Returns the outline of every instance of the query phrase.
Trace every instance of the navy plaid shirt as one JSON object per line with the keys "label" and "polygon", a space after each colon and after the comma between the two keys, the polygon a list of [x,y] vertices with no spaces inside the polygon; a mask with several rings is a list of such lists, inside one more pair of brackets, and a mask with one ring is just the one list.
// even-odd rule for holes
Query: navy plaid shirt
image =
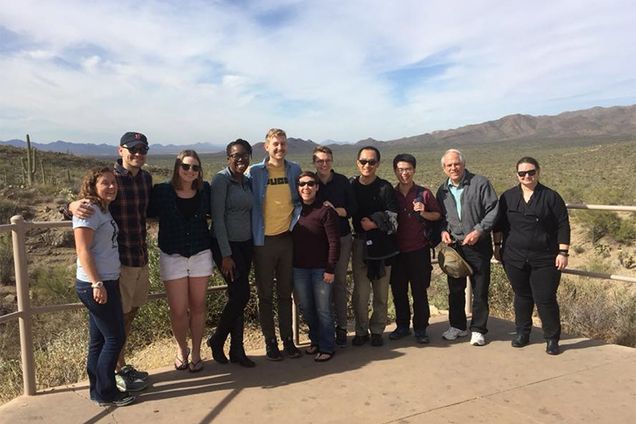
{"label": "navy plaid shirt", "polygon": [[152,177],[148,172],[141,170],[134,176],[122,166],[121,158],[115,163],[114,170],[118,185],[118,191],[116,199],[110,204],[109,209],[119,228],[118,238],[120,261],[122,265],[132,267],[144,267],[148,262],[146,219],[147,209],[149,204],[152,187]]}

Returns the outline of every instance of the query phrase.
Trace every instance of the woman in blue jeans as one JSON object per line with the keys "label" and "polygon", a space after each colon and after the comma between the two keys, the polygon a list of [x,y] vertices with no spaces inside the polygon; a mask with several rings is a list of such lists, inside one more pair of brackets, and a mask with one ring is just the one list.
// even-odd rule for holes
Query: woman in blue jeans
{"label": "woman in blue jeans", "polygon": [[94,205],[95,213],[85,220],[73,216],[73,226],[77,256],[76,291],[81,302],[87,307],[89,314],[89,348],[87,360],[87,369],[90,387],[90,398],[102,406],[124,406],[134,402],[134,397],[117,389],[115,381],[115,368],[119,354],[124,344],[125,336],[122,307],[118,282],[120,267],[117,238],[118,228],[108,209],[109,203],[116,198],[118,187],[112,168],[105,167],[91,169],[83,179],[79,197],[83,199],[89,199]]}
{"label": "woman in blue jeans", "polygon": [[311,344],[305,353],[315,355],[314,361],[323,362],[330,360],[335,352],[335,332],[331,302],[335,268],[340,254],[340,236],[337,213],[330,207],[324,206],[321,201],[316,201],[316,195],[319,188],[317,174],[304,170],[297,179],[298,192],[303,204],[300,217],[292,232],[294,251],[293,265],[294,289],[303,316],[308,325]]}

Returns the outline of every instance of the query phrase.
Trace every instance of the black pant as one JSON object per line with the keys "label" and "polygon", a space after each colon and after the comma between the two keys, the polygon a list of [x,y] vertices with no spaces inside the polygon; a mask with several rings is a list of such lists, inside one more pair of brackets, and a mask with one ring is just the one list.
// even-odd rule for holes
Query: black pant
{"label": "black pant", "polygon": [[[230,281],[228,276],[223,276],[228,286],[228,300],[221,314],[219,322],[215,334],[223,343],[227,338],[228,334],[231,334],[231,350],[242,349],[243,343],[244,317],[244,310],[248,302],[250,297],[249,274],[251,267],[253,252],[253,245],[252,240],[240,242],[229,241],[232,252],[232,258],[236,266],[234,273],[235,281]],[[213,237],[212,242],[212,254],[218,269],[221,269],[222,257],[217,241]]]}
{"label": "black pant", "polygon": [[[492,250],[490,237],[481,240],[473,246],[456,246],[457,250],[460,254],[471,266],[473,270],[473,274],[470,279],[473,292],[472,309],[472,317],[470,327],[470,331],[487,334],[487,323],[489,314],[488,293],[490,282],[490,259],[492,255]],[[467,328],[465,308],[465,298],[466,278],[453,278],[448,276],[449,292],[449,318],[450,326],[463,330]]]}
{"label": "black pant", "polygon": [[521,268],[505,263],[504,268],[509,279],[515,295],[514,299],[515,321],[517,334],[529,334],[532,326],[532,315],[535,302],[541,320],[545,339],[559,340],[561,331],[559,307],[557,301],[557,291],[560,281],[561,273],[554,265],[548,266],[535,267],[527,263]]}
{"label": "black pant", "polygon": [[390,278],[390,283],[395,307],[397,327],[409,329],[411,314],[409,304],[408,292],[409,282],[413,299],[413,327],[416,332],[425,331],[429,324],[430,311],[427,293],[427,289],[430,285],[432,269],[430,255],[430,249],[426,247],[415,251],[400,253],[395,259]]}

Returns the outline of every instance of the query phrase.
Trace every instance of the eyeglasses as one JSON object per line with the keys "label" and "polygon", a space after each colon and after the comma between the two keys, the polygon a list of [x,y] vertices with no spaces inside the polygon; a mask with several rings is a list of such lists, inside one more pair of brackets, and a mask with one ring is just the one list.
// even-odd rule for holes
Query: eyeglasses
{"label": "eyeglasses", "polygon": [[316,184],[316,182],[314,181],[300,181],[298,184],[299,187],[303,187],[307,186],[311,188],[313,188]]}
{"label": "eyeglasses", "polygon": [[412,168],[396,168],[396,172],[400,174],[402,174],[409,173],[409,174],[414,172],[414,169]]}
{"label": "eyeglasses", "polygon": [[319,165],[326,165],[332,163],[332,160],[330,159],[318,159],[314,161],[314,162]]}
{"label": "eyeglasses", "polygon": [[358,159],[358,162],[363,166],[367,165],[368,164],[370,166],[375,166],[378,162],[378,161],[373,159],[369,160],[363,159]]}
{"label": "eyeglasses", "polygon": [[181,163],[180,166],[184,171],[188,171],[191,169],[195,172],[199,172],[201,169],[200,165],[191,164]]}
{"label": "eyeglasses", "polygon": [[139,146],[130,147],[124,146],[131,154],[139,154],[146,155],[149,149],[147,146],[140,145],[142,146],[137,145]]}
{"label": "eyeglasses", "polygon": [[517,175],[522,178],[526,176],[526,175],[531,176],[531,177],[536,175],[537,171],[536,169],[532,169],[532,170],[523,171],[519,171],[518,170]]}
{"label": "eyeglasses", "polygon": [[250,154],[249,153],[245,153],[241,154],[239,153],[235,153],[228,156],[228,157],[234,161],[244,160],[245,161],[249,160],[250,156]]}

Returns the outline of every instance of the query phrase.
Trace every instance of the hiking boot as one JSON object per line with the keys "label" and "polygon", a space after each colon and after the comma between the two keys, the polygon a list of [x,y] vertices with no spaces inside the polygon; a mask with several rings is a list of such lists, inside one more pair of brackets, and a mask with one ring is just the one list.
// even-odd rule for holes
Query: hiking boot
{"label": "hiking boot", "polygon": [[284,351],[286,355],[290,358],[299,358],[302,356],[302,352],[296,347],[292,339],[291,338],[283,340]]}
{"label": "hiking boot", "polygon": [[517,334],[513,340],[511,342],[511,346],[516,348],[520,348],[525,346],[529,344],[529,335],[527,334]]}
{"label": "hiking boot", "polygon": [[110,401],[97,401],[98,405],[102,407],[110,407],[114,406],[117,407],[121,407],[126,406],[134,402],[135,397],[131,395],[127,392],[122,392],[114,399]]}
{"label": "hiking boot", "polygon": [[115,377],[117,389],[121,392],[136,392],[144,390],[147,386],[147,383],[140,379],[133,378],[130,374],[126,374],[116,373]]}
{"label": "hiking boot", "polygon": [[371,346],[378,347],[383,345],[384,343],[382,334],[371,334]]}
{"label": "hiking boot", "polygon": [[242,366],[248,368],[252,368],[256,366],[255,362],[250,359],[246,354],[242,345],[240,348],[230,349],[229,356],[229,360],[233,363],[237,363]]}
{"label": "hiking boot", "polygon": [[228,359],[225,354],[222,341],[214,334],[208,337],[206,343],[211,350],[212,356],[215,361],[219,363],[224,364],[228,363]]}
{"label": "hiking boot", "polygon": [[149,375],[149,373],[148,372],[136,370],[132,365],[124,365],[121,369],[119,373],[128,375],[132,378],[138,380],[146,381]]}
{"label": "hiking boot", "polygon": [[369,340],[369,335],[367,334],[363,335],[355,335],[352,341],[352,345],[357,346],[361,346],[368,342]]}
{"label": "hiking boot", "polygon": [[347,330],[344,328],[340,327],[336,327],[336,340],[335,342],[337,346],[342,347],[342,348],[347,346]]}
{"label": "hiking boot", "polygon": [[398,340],[402,338],[411,334],[411,332],[409,328],[404,327],[400,327],[398,326],[394,331],[389,334],[389,339],[392,340]]}
{"label": "hiking boot", "polygon": [[442,335],[443,338],[450,341],[455,340],[459,337],[464,337],[468,335],[468,331],[466,330],[461,330],[457,328],[451,326],[448,330],[445,331]]}
{"label": "hiking boot", "polygon": [[283,357],[279,349],[277,340],[275,338],[266,342],[266,357],[268,360],[275,361],[279,361],[283,360]]}

